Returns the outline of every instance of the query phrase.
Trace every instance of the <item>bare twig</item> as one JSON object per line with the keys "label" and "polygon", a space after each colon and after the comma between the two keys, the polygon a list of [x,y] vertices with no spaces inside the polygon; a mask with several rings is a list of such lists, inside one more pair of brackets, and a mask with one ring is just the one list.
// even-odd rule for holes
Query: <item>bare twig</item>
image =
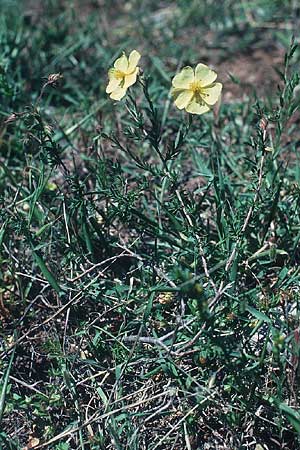
{"label": "bare twig", "polygon": [[[163,393],[159,393],[151,397],[138,401],[126,406],[123,406],[114,410],[107,412],[103,414],[95,414],[79,426],[73,426],[57,435],[52,438],[46,442],[42,444],[35,447],[36,449],[46,447],[84,428],[91,424],[103,419],[110,417],[120,412],[124,412],[125,411],[136,407],[146,403],[149,403],[156,399],[161,397],[163,395],[174,395],[174,389],[171,389]],[[192,409],[196,409],[199,405],[195,405],[197,406]]]}

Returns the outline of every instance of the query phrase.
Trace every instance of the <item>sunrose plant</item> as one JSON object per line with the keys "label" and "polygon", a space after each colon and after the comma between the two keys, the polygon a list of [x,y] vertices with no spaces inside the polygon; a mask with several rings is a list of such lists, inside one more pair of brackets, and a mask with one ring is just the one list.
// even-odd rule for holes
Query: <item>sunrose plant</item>
{"label": "sunrose plant", "polygon": [[183,68],[173,79],[171,93],[174,99],[175,105],[180,109],[184,109],[190,113],[199,115],[209,111],[211,106],[217,102],[220,96],[222,88],[222,84],[215,81],[217,77],[217,73],[204,64],[199,63],[194,70],[192,67],[188,66]]}
{"label": "sunrose plant", "polygon": [[136,82],[139,71],[139,67],[137,65],[140,59],[141,55],[135,50],[133,50],[128,57],[128,59],[124,52],[123,55],[115,61],[113,68],[109,69],[108,74],[109,82],[106,88],[106,93],[110,94],[110,98],[118,101],[122,99],[126,94],[128,88]]}

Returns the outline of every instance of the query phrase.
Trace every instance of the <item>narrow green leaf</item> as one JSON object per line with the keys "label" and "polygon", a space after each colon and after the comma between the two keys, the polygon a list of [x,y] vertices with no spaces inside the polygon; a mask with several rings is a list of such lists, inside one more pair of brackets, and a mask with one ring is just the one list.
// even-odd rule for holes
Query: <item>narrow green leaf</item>
{"label": "narrow green leaf", "polygon": [[39,254],[35,251],[33,251],[33,253],[35,260],[44,276],[51,286],[58,294],[62,293],[62,290],[55,278],[51,272],[47,267],[44,261]]}
{"label": "narrow green leaf", "polygon": [[259,320],[263,321],[264,322],[271,323],[271,319],[265,314],[250,306],[247,306],[246,309],[249,313]]}
{"label": "narrow green leaf", "polygon": [[290,422],[297,432],[298,433],[300,433],[300,416],[299,412],[295,410],[283,402],[278,405],[281,411],[285,414],[287,418]]}
{"label": "narrow green leaf", "polygon": [[5,232],[7,224],[8,224],[8,220],[6,220],[3,224],[0,230],[0,248],[1,248]]}

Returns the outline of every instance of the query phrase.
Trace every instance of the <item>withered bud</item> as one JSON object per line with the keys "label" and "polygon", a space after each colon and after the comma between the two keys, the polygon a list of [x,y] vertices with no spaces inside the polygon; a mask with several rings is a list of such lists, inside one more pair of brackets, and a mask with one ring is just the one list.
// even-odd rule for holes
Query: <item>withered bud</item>
{"label": "withered bud", "polygon": [[52,134],[54,130],[52,126],[50,125],[45,125],[44,130],[47,135],[51,135]]}
{"label": "withered bud", "polygon": [[4,123],[6,124],[11,123],[15,121],[19,118],[19,114],[13,113],[12,114],[8,116]]}
{"label": "withered bud", "polygon": [[267,146],[263,149],[267,152],[273,152],[274,150],[274,148],[269,146]]}
{"label": "withered bud", "polygon": [[170,292],[163,292],[158,295],[157,299],[159,303],[164,305],[172,303],[174,300],[174,293]]}
{"label": "withered bud", "polygon": [[57,84],[63,77],[63,75],[59,73],[53,73],[55,74],[51,74],[48,76],[47,83],[49,85],[53,85],[53,86],[57,85]]}
{"label": "withered bud", "polygon": [[262,117],[259,123],[259,126],[262,131],[265,131],[267,128],[268,124],[268,120],[264,117]]}

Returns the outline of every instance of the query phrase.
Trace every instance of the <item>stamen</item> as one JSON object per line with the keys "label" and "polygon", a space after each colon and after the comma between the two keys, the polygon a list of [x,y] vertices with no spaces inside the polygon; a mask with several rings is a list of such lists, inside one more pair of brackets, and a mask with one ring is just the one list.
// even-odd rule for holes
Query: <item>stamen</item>
{"label": "stamen", "polygon": [[121,71],[120,70],[116,70],[114,75],[115,75],[116,78],[121,80],[125,78],[125,74]]}
{"label": "stamen", "polygon": [[192,90],[195,95],[202,95],[203,91],[203,89],[199,81],[195,81],[189,84],[191,85],[189,86],[190,90]]}

